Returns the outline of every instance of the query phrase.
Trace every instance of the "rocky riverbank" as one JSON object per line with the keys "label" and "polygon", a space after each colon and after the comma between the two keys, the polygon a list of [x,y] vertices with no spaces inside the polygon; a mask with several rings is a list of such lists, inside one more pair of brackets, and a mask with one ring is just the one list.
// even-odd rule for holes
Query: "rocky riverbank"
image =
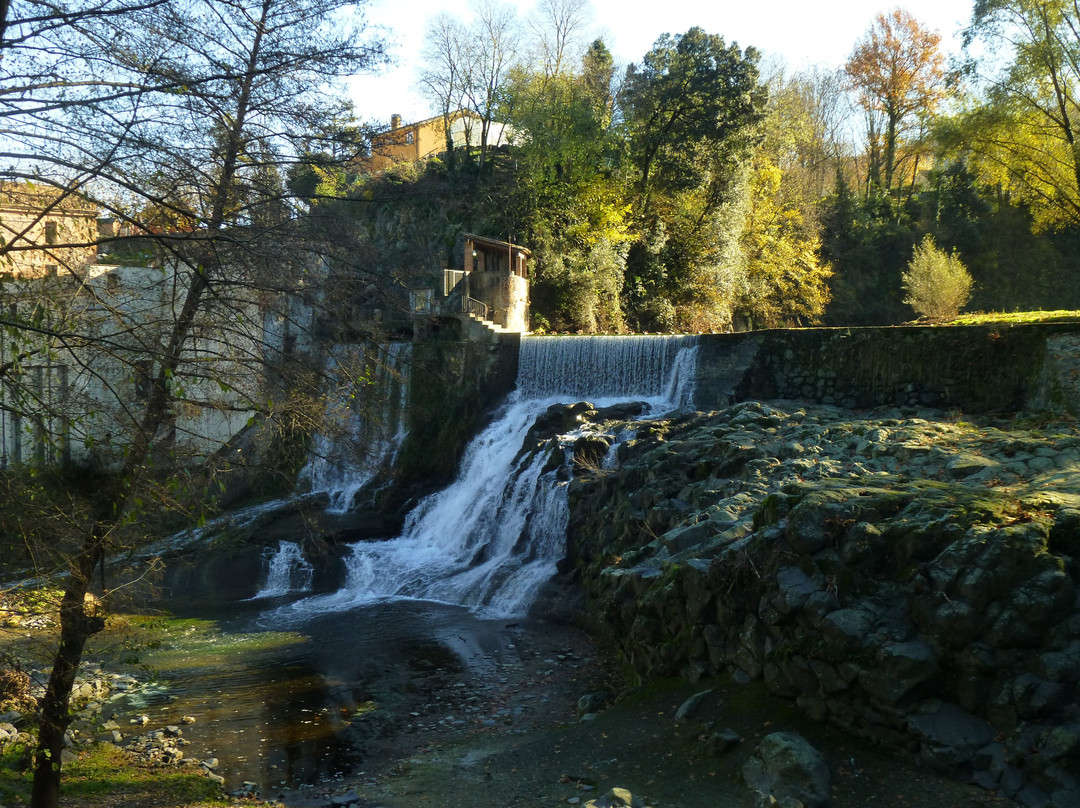
{"label": "rocky riverbank", "polygon": [[[614,640],[629,668],[642,680],[677,674],[690,682],[729,671],[794,702],[811,718],[902,752],[926,765],[1033,806],[1080,805],[1080,602],[1077,597],[1080,549],[1080,440],[1071,421],[962,420],[954,414],[908,409],[857,412],[836,408],[748,402],[723,411],[636,424],[636,434],[616,447],[617,463],[582,463],[571,489],[570,559],[590,597],[591,609]],[[574,417],[589,421],[591,411],[578,405]]]}
{"label": "rocky riverbank", "polygon": [[[450,808],[503,808],[508,805],[567,806],[612,805],[617,797],[629,795],[633,804],[662,808],[742,808],[755,797],[743,774],[769,735],[799,733],[821,754],[807,753],[827,766],[831,808],[861,808],[875,804],[930,808],[1007,808],[1008,804],[988,792],[947,780],[824,728],[768,692],[760,682],[739,683],[727,676],[688,684],[670,678],[620,693],[621,678],[583,632],[561,625],[531,623],[517,627],[486,678],[463,679],[431,671],[443,684],[430,698],[430,710],[415,710],[378,758],[367,761],[362,772],[288,791],[256,783],[226,783],[227,804],[309,808],[416,808],[427,804]],[[90,709],[80,718],[97,728],[78,738],[121,736],[120,743],[138,752],[148,743],[151,750],[183,749],[184,754],[141,754],[140,765],[151,765],[164,776],[182,769],[201,771],[199,741],[187,743],[187,732],[206,720],[199,715],[194,726],[167,712],[113,716],[117,729],[106,730]],[[119,802],[106,793],[97,800],[72,802],[80,808],[122,804],[130,808],[186,808],[186,804],[126,792]],[[70,749],[76,754],[84,747],[77,741]]]}

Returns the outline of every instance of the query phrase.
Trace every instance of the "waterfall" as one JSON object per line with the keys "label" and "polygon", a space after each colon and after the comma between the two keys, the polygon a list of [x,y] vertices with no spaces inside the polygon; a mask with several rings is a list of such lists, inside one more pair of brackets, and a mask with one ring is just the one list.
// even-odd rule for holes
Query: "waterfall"
{"label": "waterfall", "polygon": [[553,451],[562,448],[567,467],[572,463],[571,445],[582,433],[577,429],[534,451],[524,445],[531,426],[552,405],[586,399],[600,407],[626,401],[644,401],[653,415],[675,409],[690,402],[696,346],[689,337],[526,337],[522,339],[517,386],[491,422],[468,446],[456,480],[447,488],[424,499],[408,516],[402,534],[392,540],[352,544],[348,555],[346,584],[335,593],[305,599],[276,610],[276,619],[299,619],[391,598],[425,599],[464,605],[485,616],[506,617],[524,614],[541,586],[555,574],[557,560],[563,555],[568,514],[566,474],[551,462]]}
{"label": "waterfall", "polygon": [[392,466],[405,435],[405,413],[408,394],[408,364],[411,358],[411,343],[392,343],[382,347],[338,345],[327,360],[326,373],[332,384],[324,417],[324,428],[315,438],[310,456],[299,476],[299,484],[308,486],[312,493],[327,493],[331,499],[326,512],[340,514],[349,510],[359,492],[381,472]]}
{"label": "waterfall", "polygon": [[573,400],[621,398],[650,399],[669,402],[676,407],[688,406],[692,391],[691,378],[694,368],[694,338],[683,336],[585,336],[581,337],[523,337],[519,357],[518,393],[526,398],[568,397]]}
{"label": "waterfall", "polygon": [[[412,345],[408,343],[391,343],[380,346],[338,345],[333,349],[324,366],[325,377],[328,381],[322,430],[313,437],[313,445],[292,493],[282,498],[226,512],[198,526],[168,536],[146,548],[145,557],[167,553],[227,530],[250,530],[258,519],[293,510],[313,494],[325,494],[330,499],[325,511],[332,514],[344,513],[352,507],[361,491],[392,467],[406,434],[406,410]],[[276,552],[267,547],[268,575],[272,575]]]}
{"label": "waterfall", "polygon": [[252,599],[276,597],[310,590],[314,568],[304,557],[300,545],[294,542],[280,541],[276,552],[268,548],[264,553],[268,563],[267,579],[263,587]]}

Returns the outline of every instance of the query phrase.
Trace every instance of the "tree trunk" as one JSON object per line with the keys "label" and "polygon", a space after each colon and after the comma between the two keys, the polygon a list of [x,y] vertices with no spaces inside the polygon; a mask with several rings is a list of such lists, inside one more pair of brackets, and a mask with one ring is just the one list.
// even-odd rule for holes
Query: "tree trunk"
{"label": "tree trunk", "polygon": [[[75,677],[87,640],[104,628],[104,619],[88,611],[86,601],[92,574],[105,557],[107,537],[117,518],[127,507],[127,497],[122,486],[111,495],[103,494],[111,506],[100,514],[72,568],[60,609],[61,637],[46,692],[39,704],[41,716],[38,743],[35,753],[31,808],[59,808],[61,757],[65,734],[71,721],[70,702]],[[167,418],[170,398],[169,378],[179,365],[183,349],[209,285],[206,267],[194,268],[181,310],[171,328],[169,340],[160,359],[160,368],[146,405],[146,409],[119,477],[122,481],[131,481],[149,454],[161,426]],[[242,134],[262,38],[261,25],[254,41],[236,110],[235,122],[226,135],[221,176],[213,189],[214,201],[207,228],[211,232],[221,231],[225,221],[227,204],[242,149]],[[272,0],[263,0],[263,22]]]}
{"label": "tree trunk", "polygon": [[3,41],[6,35],[9,11],[10,11],[10,0],[0,0],[0,51],[3,47]]}
{"label": "tree trunk", "polygon": [[61,637],[45,694],[39,702],[40,721],[38,741],[34,756],[34,772],[30,808],[59,808],[61,775],[61,757],[66,732],[71,722],[70,700],[76,675],[87,640],[105,627],[104,619],[88,610],[86,599],[91,575],[102,558],[103,546],[101,529],[96,527],[87,539],[83,554],[72,570],[60,608]]}
{"label": "tree trunk", "polygon": [[455,162],[454,144],[452,127],[453,123],[451,116],[451,112],[447,106],[443,113],[445,143],[446,147],[446,157],[445,164],[449,173],[453,173]]}
{"label": "tree trunk", "polygon": [[884,165],[885,174],[884,183],[886,192],[891,194],[892,184],[895,172],[896,152],[898,132],[899,114],[889,110],[885,142]]}

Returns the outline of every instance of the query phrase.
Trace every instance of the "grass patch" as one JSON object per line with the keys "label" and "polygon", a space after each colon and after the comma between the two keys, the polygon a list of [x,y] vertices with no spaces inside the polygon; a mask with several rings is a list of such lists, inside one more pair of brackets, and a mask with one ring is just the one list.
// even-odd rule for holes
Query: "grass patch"
{"label": "grass patch", "polygon": [[1056,310],[1058,311],[1031,311],[1006,313],[1002,312],[964,314],[948,321],[944,325],[988,325],[1001,324],[1005,325],[1064,322],[1080,322],[1080,311]]}
{"label": "grass patch", "polygon": [[291,648],[308,640],[297,633],[274,631],[243,633],[223,633],[215,621],[192,619],[165,619],[157,618],[148,623],[150,645],[145,659],[153,669],[189,668],[194,665],[221,663],[236,659],[238,655],[261,654]]}
{"label": "grass patch", "polygon": [[[131,808],[216,808],[232,803],[222,796],[220,788],[201,774],[179,769],[172,770],[156,769],[137,765],[129,753],[111,744],[97,744],[80,751],[77,760],[64,767],[61,789],[61,801],[65,808],[90,808],[124,806]],[[31,770],[20,768],[20,754],[9,754],[0,759],[0,804],[16,806],[29,803],[32,781]]]}
{"label": "grass patch", "polygon": [[[196,618],[175,618],[166,616],[120,615],[113,618],[110,627],[116,634],[125,633],[130,635],[128,642],[136,650],[140,665],[151,670],[184,668],[233,660],[239,655],[259,654],[286,649],[308,641],[297,633],[276,631],[237,633],[223,632],[216,621]],[[103,639],[108,643],[115,643],[116,637],[106,635]],[[101,654],[101,649],[92,649],[95,653]]]}

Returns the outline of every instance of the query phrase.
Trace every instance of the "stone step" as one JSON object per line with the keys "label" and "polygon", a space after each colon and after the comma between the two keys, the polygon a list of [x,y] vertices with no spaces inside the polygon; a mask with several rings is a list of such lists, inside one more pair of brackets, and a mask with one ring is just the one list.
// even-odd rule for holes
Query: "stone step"
{"label": "stone step", "polygon": [[480,318],[478,315],[470,313],[469,318],[495,333],[505,334],[508,333],[517,333],[512,330],[498,324],[490,320]]}

